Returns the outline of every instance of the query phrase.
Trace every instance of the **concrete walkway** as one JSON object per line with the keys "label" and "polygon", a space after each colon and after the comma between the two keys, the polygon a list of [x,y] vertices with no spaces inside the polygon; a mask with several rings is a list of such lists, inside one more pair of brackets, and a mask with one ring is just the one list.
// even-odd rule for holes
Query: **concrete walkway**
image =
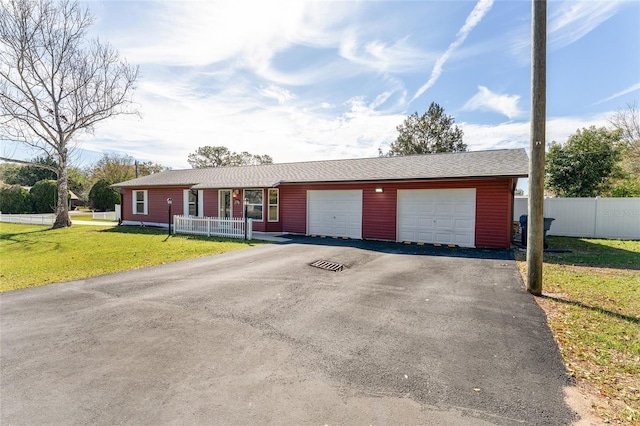
{"label": "concrete walkway", "polygon": [[104,226],[117,226],[119,222],[95,221],[89,221],[75,220],[71,217],[72,225],[83,225]]}

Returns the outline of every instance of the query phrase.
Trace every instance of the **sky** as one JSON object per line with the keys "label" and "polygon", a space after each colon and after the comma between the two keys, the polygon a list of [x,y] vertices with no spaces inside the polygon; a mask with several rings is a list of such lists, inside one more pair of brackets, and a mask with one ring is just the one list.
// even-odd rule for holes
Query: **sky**
{"label": "sky", "polygon": [[[379,149],[386,151],[398,135],[396,128],[412,112],[422,115],[433,101],[442,106],[464,132],[464,140],[470,151],[529,147],[531,27],[531,1],[318,1],[236,0],[230,1],[89,1],[84,3],[96,19],[90,34],[112,44],[129,63],[139,65],[140,73],[133,99],[142,116],[112,119],[99,125],[93,134],[82,136],[76,163],[88,166],[106,152],[130,155],[141,161],[152,161],[175,169],[188,168],[187,155],[203,145],[224,145],[232,151],[271,155],[275,162],[287,162],[377,156]],[[563,142],[580,127],[605,125],[614,111],[640,99],[640,1],[562,1],[548,0],[547,17],[547,141]]]}

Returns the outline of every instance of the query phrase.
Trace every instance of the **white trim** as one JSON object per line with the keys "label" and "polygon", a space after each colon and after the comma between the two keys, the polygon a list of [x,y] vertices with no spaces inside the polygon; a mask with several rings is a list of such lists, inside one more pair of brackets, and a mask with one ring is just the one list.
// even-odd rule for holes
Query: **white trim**
{"label": "white trim", "polygon": [[[280,201],[279,192],[279,188],[267,188],[267,198],[266,202],[267,206],[267,218],[268,222],[279,222],[279,209]],[[269,192],[272,191],[276,191],[277,195],[277,203],[275,204],[271,204],[270,201],[270,196]],[[273,206],[277,207],[276,208],[276,218],[277,219],[273,220],[270,218],[270,208]]]}
{"label": "white trim", "polygon": [[[132,190],[132,214],[135,215],[147,215],[148,213],[148,191],[146,190]],[[138,202],[137,197],[137,193],[139,192],[143,192],[144,196],[143,197],[143,212],[141,213],[137,212],[137,204]]]}
{"label": "white trim", "polygon": [[[202,189],[197,191],[196,205],[198,210],[196,213],[196,217],[204,217],[204,209],[203,196],[204,192]],[[191,189],[186,189],[188,190],[183,190],[183,216],[190,216],[190,203],[189,199],[190,197]]]}
{"label": "white trim", "polygon": [[188,189],[184,190],[183,191],[183,215],[185,216],[189,216],[189,194],[190,190]]}
{"label": "white trim", "polygon": [[125,226],[133,226],[152,227],[163,228],[167,229],[169,224],[165,223],[150,222],[142,221],[136,221],[124,220],[126,221],[122,221],[122,225]]}
{"label": "white trim", "polygon": [[[246,199],[246,192],[249,191],[261,191],[262,195],[262,204],[260,205],[262,208],[261,213],[262,211],[262,217],[259,219],[251,218],[253,221],[258,222],[264,222],[265,218],[264,210],[265,202],[264,192],[264,188],[245,188],[243,191],[243,197],[242,201],[243,205],[243,217],[244,215],[244,199]],[[258,204],[249,203],[252,205],[258,206]]]}
{"label": "white trim", "polygon": [[217,217],[221,218],[225,218],[221,215],[222,195],[223,192],[228,192],[229,194],[230,205],[229,212],[229,218],[233,218],[233,190],[229,189],[219,189],[218,192],[218,208]]}

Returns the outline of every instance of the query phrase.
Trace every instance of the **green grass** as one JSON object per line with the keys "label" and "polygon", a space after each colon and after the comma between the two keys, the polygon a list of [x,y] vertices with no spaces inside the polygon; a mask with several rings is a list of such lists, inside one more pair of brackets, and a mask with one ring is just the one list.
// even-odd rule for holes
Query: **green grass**
{"label": "green grass", "polygon": [[200,237],[175,236],[167,237],[167,232],[155,229],[127,227],[75,226],[64,229],[52,229],[46,226],[24,225],[1,223],[0,228],[0,292],[83,278],[214,254],[245,248],[260,243],[254,241],[248,242],[237,240]]}
{"label": "green grass", "polygon": [[[640,424],[640,241],[605,240],[549,237],[549,246],[556,248],[570,248],[572,253],[544,253],[543,286],[544,297],[536,299],[547,314],[549,325],[555,336],[570,374],[600,396],[596,411],[604,421],[621,424]],[[521,255],[519,265],[525,273],[526,263]]]}

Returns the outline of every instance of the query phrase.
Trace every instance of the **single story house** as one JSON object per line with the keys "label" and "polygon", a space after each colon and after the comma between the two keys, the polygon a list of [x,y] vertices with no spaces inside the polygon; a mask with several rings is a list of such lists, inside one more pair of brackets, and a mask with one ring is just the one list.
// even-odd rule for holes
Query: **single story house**
{"label": "single story house", "polygon": [[264,165],[164,171],[113,185],[121,191],[122,219],[124,225],[167,226],[168,218],[167,198],[173,198],[173,214],[205,217],[242,218],[244,214],[244,200],[248,200],[247,217],[253,220],[253,231],[394,241],[451,244],[466,247],[484,247],[503,248],[510,247],[514,193],[518,178],[528,176],[528,158],[524,148],[487,151],[272,164]]}

